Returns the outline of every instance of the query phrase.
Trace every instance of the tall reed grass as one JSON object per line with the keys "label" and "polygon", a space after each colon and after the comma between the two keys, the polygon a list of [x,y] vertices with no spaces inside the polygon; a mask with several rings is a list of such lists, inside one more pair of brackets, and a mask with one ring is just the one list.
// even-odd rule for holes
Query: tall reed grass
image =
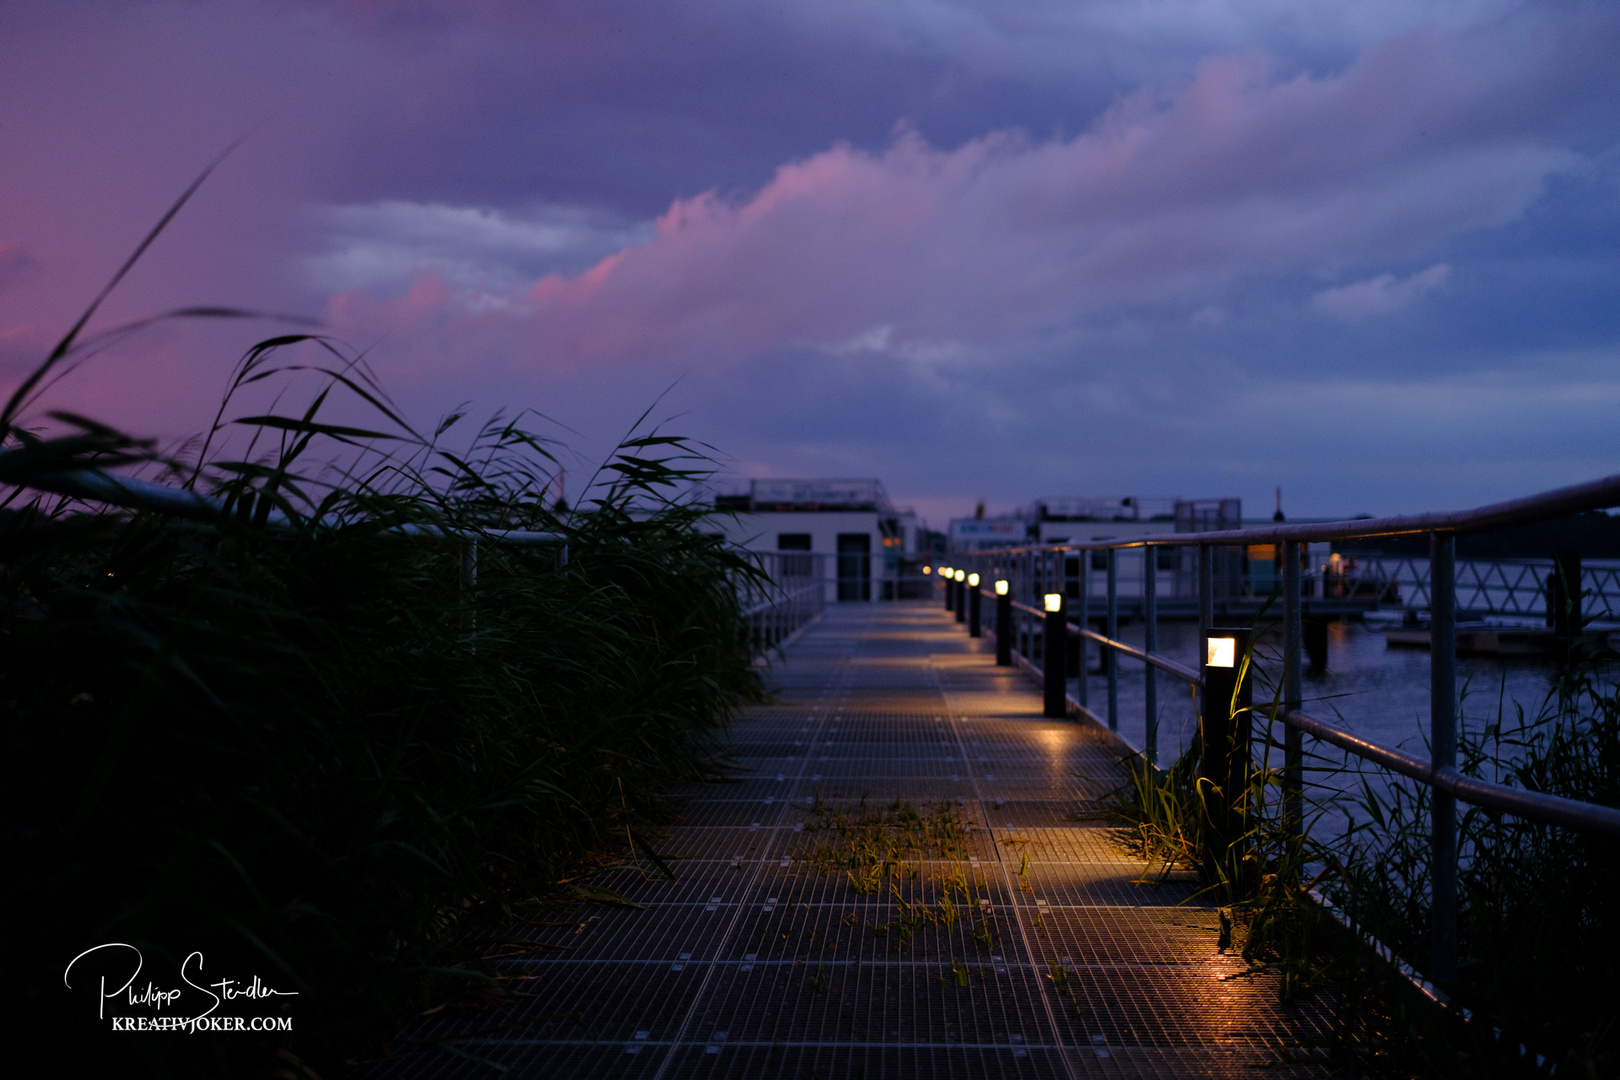
{"label": "tall reed grass", "polygon": [[[1453,997],[1473,1018],[1467,1023],[1437,1023],[1435,1016],[1411,1015],[1404,1024],[1390,1025],[1378,1050],[1395,1062],[1419,1061],[1437,1073],[1455,1076],[1620,1076],[1620,842],[1459,803],[1459,979]],[[1620,686],[1612,681],[1613,669],[1592,662],[1566,666],[1547,700],[1525,706],[1497,693],[1480,709],[1465,691],[1460,714],[1476,714],[1459,732],[1459,770],[1465,775],[1609,806],[1620,806]],[[1395,784],[1383,792],[1367,784],[1356,802],[1361,824],[1353,842],[1337,846],[1344,871],[1323,889],[1364,932],[1421,967],[1430,950],[1430,788]]]}
{"label": "tall reed grass", "polygon": [[[1307,750],[1303,842],[1289,827],[1280,757],[1282,739],[1274,684],[1269,705],[1256,707],[1257,760],[1247,801],[1246,829],[1215,859],[1200,866],[1199,853],[1211,833],[1205,804],[1209,785],[1198,777],[1199,742],[1165,770],[1138,763],[1114,802],[1132,846],[1167,870],[1178,865],[1203,874],[1198,901],[1222,906],[1222,946],[1242,954],[1256,972],[1277,972],[1283,999],[1311,993],[1331,994],[1338,1021],[1338,1049],[1356,1067],[1376,1076],[1613,1078],[1620,1075],[1620,845],[1612,840],[1459,804],[1459,981],[1447,1010],[1428,1003],[1373,948],[1379,944],[1423,972],[1431,951],[1430,788],[1387,779],[1348,754],[1338,759]],[[1610,806],[1620,806],[1620,692],[1611,666],[1590,659],[1565,665],[1549,698],[1528,707],[1497,694],[1482,711],[1464,688],[1458,767],[1465,775]],[[1310,895],[1313,887],[1350,921],[1346,931]]]}
{"label": "tall reed grass", "polygon": [[[345,1056],[376,1046],[402,1012],[497,983],[464,943],[466,926],[568,897],[600,853],[664,820],[668,784],[713,773],[720,734],[738,703],[761,695],[736,598],[738,580],[755,572],[705,526],[705,509],[680,496],[705,465],[700,447],[657,433],[626,440],[574,512],[559,506],[549,445],[518,423],[491,423],[457,446],[458,417],[426,436],[411,429],[360,366],[320,339],[293,333],[249,350],[212,431],[173,455],[81,418],[54,413],[54,435],[38,434],[21,391],[6,413],[0,480],[16,486],[66,468],[129,464],[219,498],[227,510],[210,520],[186,520],[7,490],[0,513],[0,688],[3,758],[6,1013],[56,1062],[50,1075],[250,1075],[342,1072]],[[63,967],[80,951],[106,941],[139,946],[155,982],[168,985],[189,951],[204,953],[207,974],[252,975],[286,991],[291,1036],[108,1035],[92,1002],[63,989]],[[315,379],[308,406],[233,417],[241,395]],[[567,540],[566,565],[555,546],[513,548],[494,537],[507,528],[555,532]],[[476,543],[476,577],[463,562]]]}

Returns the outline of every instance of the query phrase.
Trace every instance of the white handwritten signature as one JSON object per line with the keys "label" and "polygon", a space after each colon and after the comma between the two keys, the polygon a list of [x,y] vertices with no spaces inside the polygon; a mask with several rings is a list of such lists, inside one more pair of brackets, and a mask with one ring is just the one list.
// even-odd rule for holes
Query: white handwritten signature
{"label": "white handwritten signature", "polygon": [[[98,1018],[105,1018],[105,1001],[127,995],[128,1005],[152,1007],[159,1011],[172,1006],[183,993],[181,989],[161,989],[149,979],[144,988],[135,989],[135,984],[144,968],[144,957],[137,947],[123,943],[106,943],[86,950],[69,962],[64,972],[64,985],[71,989],[70,977],[75,965],[86,957],[104,950],[128,950],[133,956],[134,969],[123,983],[111,991],[107,989],[108,975],[101,975],[98,996]],[[228,978],[204,985],[189,978],[195,961],[195,972],[200,978],[203,965],[203,953],[193,950],[182,963],[178,974],[184,983],[212,999],[212,1005],[191,1019],[198,1020],[210,1016],[223,1003],[241,998],[256,999],[297,996],[297,992],[278,990],[266,986],[256,974],[248,983]]]}

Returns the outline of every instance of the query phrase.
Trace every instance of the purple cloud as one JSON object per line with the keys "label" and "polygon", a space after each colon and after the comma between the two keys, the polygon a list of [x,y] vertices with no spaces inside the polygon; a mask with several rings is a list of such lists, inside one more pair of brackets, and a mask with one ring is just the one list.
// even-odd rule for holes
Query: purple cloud
{"label": "purple cloud", "polygon": [[[1620,350],[1614,215],[1618,16],[1611,5],[1383,1],[1307,12],[1287,3],[924,0],[895,6],[824,0],[740,12],[733,4],[376,3],[0,3],[0,91],[12,106],[0,131],[0,237],[14,254],[0,271],[0,372],[16,373],[44,351],[200,165],[239,134],[252,133],[109,304],[102,323],[195,302],[326,313],[416,414],[426,419],[469,399],[488,408],[536,405],[576,428],[587,457],[652,401],[755,473],[878,473],[900,498],[1004,504],[1065,490],[1264,494],[1284,482],[1292,511],[1358,509],[1455,505],[1610,468],[1609,422],[1569,401],[1611,401]],[[55,402],[159,435],[184,435],[203,422],[247,330],[167,326],[108,355],[59,388]],[[1329,438],[1336,466],[1320,470],[1299,445]],[[1490,468],[1476,467],[1483,428],[1495,431]]]}
{"label": "purple cloud", "polygon": [[[909,130],[875,154],[842,145],[783,166],[757,193],[733,200],[711,193],[677,200],[657,221],[655,236],[610,254],[583,273],[550,273],[531,285],[469,281],[422,262],[409,293],[389,302],[352,289],[332,302],[333,320],[417,337],[425,326],[452,327],[469,341],[494,339],[543,368],[661,360],[736,362],[794,344],[839,348],[865,340],[875,352],[994,346],[1020,335],[1048,332],[1127,305],[1193,302],[1244,276],[1310,273],[1340,265],[1404,258],[1462,232],[1513,220],[1579,158],[1516,124],[1519,97],[1540,72],[1463,65],[1435,34],[1419,33],[1382,44],[1339,75],[1278,77],[1263,56],[1228,56],[1207,61],[1188,85],[1167,95],[1143,90],[1106,112],[1084,135],[1039,141],[1011,132],[987,134],[954,149],[935,148]],[[1440,282],[1429,270],[1411,281],[1323,294],[1317,305],[1341,315],[1392,307]]]}

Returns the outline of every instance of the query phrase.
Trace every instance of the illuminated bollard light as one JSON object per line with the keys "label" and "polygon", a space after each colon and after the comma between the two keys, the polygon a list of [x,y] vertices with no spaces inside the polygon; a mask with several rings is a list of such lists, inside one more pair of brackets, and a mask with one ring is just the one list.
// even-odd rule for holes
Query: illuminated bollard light
{"label": "illuminated bollard light", "polygon": [[981,637],[981,605],[980,576],[977,572],[967,575],[969,617],[968,624],[970,637],[975,638]]}
{"label": "illuminated bollard light", "polygon": [[1246,832],[1252,752],[1251,682],[1246,664],[1250,631],[1245,628],[1210,628],[1203,636],[1201,675],[1204,681],[1200,699],[1200,720],[1203,737],[1202,779],[1209,834],[1205,839],[1203,855],[1206,871],[1214,872],[1217,861],[1230,866],[1241,853],[1230,850]]}
{"label": "illuminated bollard light", "polygon": [[955,595],[952,568],[943,565],[939,572],[944,584],[944,606],[946,611],[953,611]]}
{"label": "illuminated bollard light", "polygon": [[1066,678],[1065,664],[1067,651],[1065,597],[1061,592],[1045,593],[1045,627],[1043,650],[1044,688],[1044,716],[1051,718],[1064,718],[1067,713],[1065,688]]}
{"label": "illuminated bollard light", "polygon": [[1012,666],[1012,612],[1009,581],[998,579],[995,583],[996,606],[995,611],[996,666]]}
{"label": "illuminated bollard light", "polygon": [[965,623],[967,591],[965,583],[966,575],[965,570],[957,569],[953,571],[956,585],[957,596],[955,612],[955,622],[960,623]]}

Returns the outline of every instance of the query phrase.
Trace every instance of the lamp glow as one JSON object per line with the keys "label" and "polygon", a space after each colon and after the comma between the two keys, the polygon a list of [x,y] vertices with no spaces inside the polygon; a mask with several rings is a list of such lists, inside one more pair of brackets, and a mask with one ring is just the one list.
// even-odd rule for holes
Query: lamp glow
{"label": "lamp glow", "polygon": [[1236,666],[1236,639],[1229,637],[1212,637],[1207,640],[1207,654],[1206,665],[1212,667],[1232,668]]}
{"label": "lamp glow", "polygon": [[922,569],[922,573],[925,575],[931,574],[932,570],[930,566],[925,565]]}
{"label": "lamp glow", "polygon": [[972,573],[967,576],[967,583],[974,588],[978,587],[980,582],[980,575],[976,573]]}
{"label": "lamp glow", "polygon": [[959,569],[954,571],[954,579],[958,582],[963,582],[967,576],[963,570]]}
{"label": "lamp glow", "polygon": [[1009,582],[1005,580],[999,580],[995,582],[995,591],[997,595],[1007,595],[1009,591]]}
{"label": "lamp glow", "polygon": [[1045,610],[1048,612],[1059,612],[1063,610],[1064,601],[1064,597],[1062,593],[1047,593],[1044,597]]}

